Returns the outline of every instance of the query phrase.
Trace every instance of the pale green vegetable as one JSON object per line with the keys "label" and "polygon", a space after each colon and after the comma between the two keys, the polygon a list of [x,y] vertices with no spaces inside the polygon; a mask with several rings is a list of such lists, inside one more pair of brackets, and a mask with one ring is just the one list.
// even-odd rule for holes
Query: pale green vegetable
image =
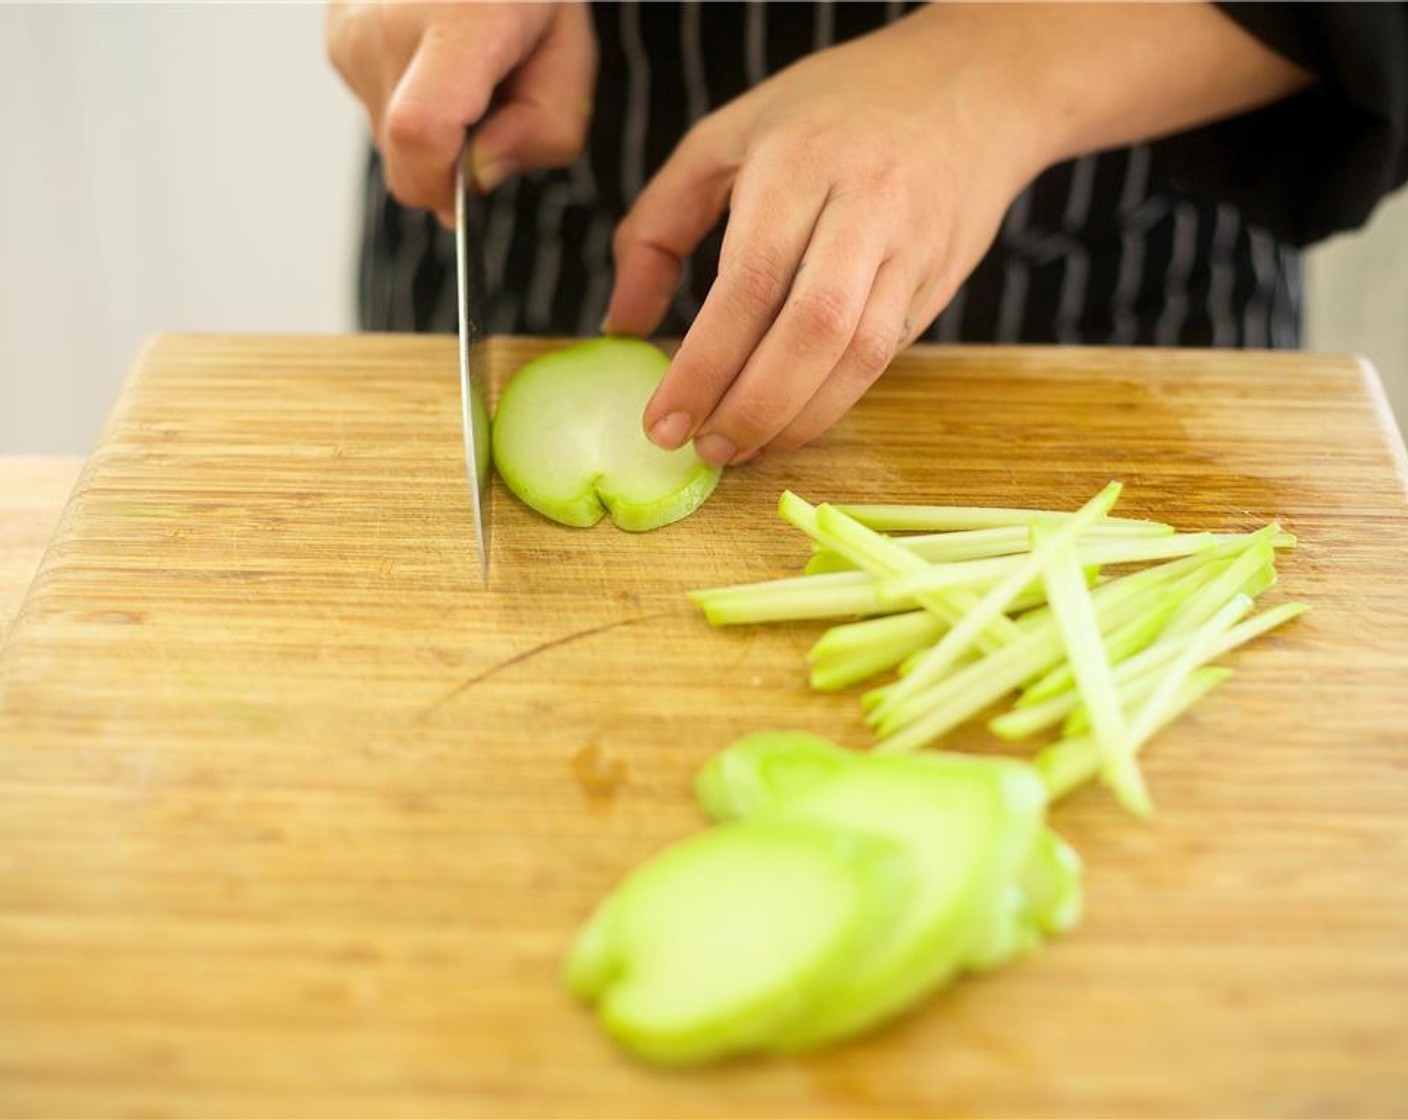
{"label": "pale green vegetable", "polygon": [[[711,624],[719,626],[877,615],[907,611],[916,603],[897,601],[882,605],[877,594],[878,581],[866,572],[850,569],[767,581],[690,591],[687,596],[699,606]],[[1024,610],[1044,602],[1044,589],[1037,583],[1026,589],[1012,602],[1013,610]],[[960,604],[977,602],[971,591],[955,591],[954,612],[964,609]]]}
{"label": "pale green vegetable", "polygon": [[[693,596],[714,624],[861,615],[865,620],[831,628],[807,654],[809,682],[818,691],[842,689],[893,670],[895,678],[873,684],[859,699],[884,754],[907,753],[930,745],[960,724],[1017,691],[1016,709],[990,719],[991,730],[1009,740],[1021,739],[1067,720],[1077,730],[1092,712],[1124,802],[1147,809],[1129,735],[1134,705],[1158,697],[1166,704],[1175,681],[1228,647],[1220,638],[1196,664],[1174,663],[1186,646],[1177,640],[1201,630],[1235,595],[1255,597],[1276,584],[1275,551],[1297,543],[1274,522],[1253,533],[1177,532],[1168,524],[1109,516],[1120,487],[1114,482],[1075,512],[928,506],[814,506],[789,491],[780,497],[779,513],[813,540],[812,575],[697,592]],[[876,529],[944,529],[924,536],[889,537]],[[1100,575],[1100,565],[1147,565],[1128,574]],[[1058,613],[1051,601],[1053,585],[1065,588]],[[1073,585],[1073,564],[1081,569],[1080,588]],[[1038,521],[1051,527],[1039,536],[1032,531]]]}
{"label": "pale green vegetable", "polygon": [[838,691],[867,680],[900,664],[917,652],[922,652],[928,643],[894,641],[851,652],[831,656],[818,661],[811,665],[808,676],[809,683],[814,690],[825,692]]}
{"label": "pale green vegetable", "polygon": [[943,622],[930,612],[919,610],[832,627],[808,652],[807,659],[810,664],[809,680],[813,688],[823,691],[832,691],[847,687],[900,664],[913,654],[932,644],[945,628]]}
{"label": "pale green vegetable", "polygon": [[[1118,699],[1122,707],[1127,710],[1146,701],[1160,685],[1163,674],[1156,669],[1120,682],[1117,686]],[[1061,724],[1061,733],[1064,739],[1084,735],[1091,730],[1091,721],[1086,708],[1083,704],[1076,707]]]}
{"label": "pale green vegetable", "polygon": [[[906,600],[915,598],[921,592],[976,585],[992,586],[1019,568],[1031,569],[1032,561],[1028,553],[1000,557],[944,562],[932,562],[926,567],[883,580],[878,590],[882,604],[894,599]],[[1196,533],[1145,539],[1141,538],[1082,539],[1077,546],[1078,564],[1084,567],[1137,563],[1189,556],[1205,550],[1215,542],[1215,535],[1208,533]]]}
{"label": "pale green vegetable", "polygon": [[[1041,751],[1035,759],[1035,765],[1046,783],[1052,800],[1059,799],[1098,776],[1102,762],[1101,751],[1091,736],[1063,740]],[[1232,675],[1231,670],[1217,667],[1206,667],[1190,674],[1180,685],[1167,705],[1162,708],[1153,729],[1157,731],[1174,720],[1205,695]]]}
{"label": "pale green vegetable", "polygon": [[[997,652],[961,668],[939,682],[908,697],[898,696],[898,689],[914,677],[902,677],[866,715],[884,737],[876,749],[893,753],[921,748],[1027,681],[1061,661],[1064,652],[1055,618],[1049,618]],[[1102,632],[1108,634],[1138,616],[1165,593],[1155,569],[1151,569],[1103,584],[1091,593]]]}
{"label": "pale green vegetable", "polygon": [[[1113,662],[1120,662],[1135,655],[1162,635],[1172,614],[1190,594],[1217,576],[1229,561],[1209,561],[1178,577],[1169,576],[1164,583],[1166,589],[1156,603],[1144,615],[1111,634],[1106,643],[1107,652]],[[1044,701],[1074,688],[1074,676],[1070,663],[1062,663],[1028,686],[1017,700],[1016,707],[1022,709]]]}
{"label": "pale green vegetable", "polygon": [[598,1006],[604,1028],[632,1053],[665,1064],[693,1063],[758,1050],[792,1052],[836,1042],[884,1022],[963,972],[996,967],[1074,925],[1081,908],[1081,866],[1073,850],[1045,827],[1046,785],[1034,767],[1013,761],[944,754],[892,759],[851,752],[805,731],[748,735],[712,759],[695,779],[699,801],[720,826],[669,848],[629,876],[599,908],[580,933],[567,963],[567,981],[575,995]]}
{"label": "pale green vegetable", "polygon": [[721,474],[703,462],[689,445],[668,453],[652,445],[641,430],[642,411],[669,364],[666,356],[650,344],[634,339],[608,338],[578,344],[533,360],[521,369],[505,389],[494,416],[492,446],[495,465],[504,482],[524,503],[553,520],[578,528],[593,525],[607,513],[619,528],[634,531],[649,531],[688,516],[711,495]]}
{"label": "pale green vegetable", "polygon": [[[1024,526],[1004,526],[995,528],[930,534],[895,539],[897,543],[930,563],[953,562],[1009,555],[1026,551],[1029,537]],[[803,571],[810,574],[854,568],[854,564],[839,553],[818,544]]]}
{"label": "pale green vegetable", "polygon": [[[932,564],[949,563],[1014,555],[1028,551],[1030,539],[1027,524],[980,529],[953,531],[894,538],[894,542]],[[1175,535],[1172,526],[1149,524],[1153,532],[1131,533],[1112,518],[1089,527],[1082,541],[1124,541],[1131,544],[1136,539]],[[809,574],[854,568],[853,564],[840,554],[818,545],[804,570]],[[836,506],[849,516],[851,507]],[[1059,519],[1060,515],[1048,515]]]}
{"label": "pale green vegetable", "polygon": [[852,1035],[896,1014],[973,962],[990,959],[994,940],[1017,951],[1008,928],[1021,923],[1022,902],[1006,913],[1003,904],[1020,896],[1017,879],[1031,857],[1042,823],[1046,795],[1030,767],[1001,761],[938,755],[903,759],[874,757],[774,810],[780,819],[812,821],[875,833],[905,846],[915,867],[915,884],[906,907],[883,935],[825,987],[807,1015],[779,1036],[781,1049],[801,1049]]}
{"label": "pale green vegetable", "polygon": [[700,606],[709,622],[717,626],[804,620],[890,613],[879,602],[875,594],[876,580],[864,572],[851,570],[816,575],[792,577],[752,584],[721,587],[688,592],[688,597]]}
{"label": "pale green vegetable", "polygon": [[567,964],[567,984],[575,995],[596,1005],[605,1030],[634,1053],[664,1064],[695,1063],[762,1048],[808,1015],[820,992],[892,925],[913,888],[913,869],[905,848],[868,832],[842,830],[805,821],[761,818],[723,825],[677,844],[637,870],[601,906],[578,937]]}
{"label": "pale green vegetable", "polygon": [[[873,532],[836,510],[811,506],[792,492],[784,492],[779,502],[779,512],[784,518],[813,538],[875,576],[884,577],[925,566],[922,560],[900,546]],[[951,627],[970,612],[978,601],[968,589],[949,589],[920,596],[915,600]],[[981,648],[991,651],[1016,635],[1016,626],[1004,617],[981,629],[976,639]]]}
{"label": "pale green vegetable", "polygon": [[[1118,667],[1115,674],[1120,690],[1121,702],[1128,706],[1150,696],[1163,678],[1161,670],[1191,643],[1194,635],[1182,634],[1167,637]],[[1281,604],[1253,617],[1246,619],[1230,629],[1205,650],[1204,662],[1240,646],[1296,617],[1309,608],[1303,603],[1292,602]],[[1066,736],[1079,734],[1088,728],[1088,719],[1083,709],[1077,706],[1071,712],[1062,730]]]}
{"label": "pale green vegetable", "polygon": [[[1146,785],[1136,763],[1132,745],[1126,740],[1126,717],[1115,685],[1110,660],[1091,599],[1082,577],[1072,540],[1053,547],[1043,575],[1048,597],[1078,687],[1092,722],[1095,740],[1101,752],[1110,782],[1122,801],[1147,811],[1148,797]],[[1034,553],[1047,535],[1039,525],[1032,526]]]}
{"label": "pale green vegetable", "polygon": [[[1062,662],[1063,651],[1055,627],[1047,621],[1031,629],[1024,638],[987,657],[959,668],[953,675],[907,699],[897,694],[910,677],[867,695],[868,719],[877,725],[882,737],[877,749],[888,753],[913,750],[928,744],[1035,675],[1041,674]],[[1166,575],[1184,571],[1185,561],[1175,561],[1160,568],[1147,569],[1097,587],[1091,595],[1106,643],[1127,624],[1135,630],[1145,625],[1137,616],[1169,595]]]}
{"label": "pale green vegetable", "polygon": [[1105,751],[1101,777],[1112,788],[1119,802],[1134,815],[1147,816],[1153,811],[1146,789],[1130,790],[1114,771],[1114,762],[1127,757],[1132,758],[1150,737],[1171,718],[1169,713],[1176,709],[1178,693],[1193,672],[1206,661],[1227,632],[1250,611],[1253,604],[1249,596],[1238,593],[1197,630],[1186,648],[1176,656],[1152,693],[1140,706],[1123,733],[1123,741],[1114,753]]}
{"label": "pale green vegetable", "polygon": [[859,652],[877,644],[902,643],[930,644],[942,634],[945,624],[930,612],[918,610],[834,626],[827,630],[808,652],[807,659],[814,662],[849,653]]}
{"label": "pale green vegetable", "polygon": [[1022,588],[1040,575],[1048,556],[1056,549],[1078,538],[1080,534],[1107,514],[1117,500],[1121,490],[1119,483],[1111,483],[1087,503],[1073,516],[1061,522],[1049,537],[1037,543],[1021,563],[1001,579],[964,617],[954,624],[935,645],[900,682],[894,694],[887,698],[880,715],[927,686],[940,682],[959,656],[971,646],[977,634],[1000,618],[1006,620],[1003,612]]}
{"label": "pale green vegetable", "polygon": [[[1081,704],[1081,694],[1073,687],[1036,704],[1014,708],[989,722],[989,729],[999,737],[1009,741],[1018,741],[1055,724]],[[1106,655],[1115,667],[1115,678],[1120,681],[1119,668],[1127,658],[1148,647],[1163,629],[1177,604],[1177,598],[1170,594],[1166,599],[1154,603],[1128,622],[1112,631],[1104,639]],[[1058,667],[1074,682],[1068,663]],[[1126,698],[1121,693],[1121,704],[1127,704]]]}
{"label": "pale green vegetable", "polygon": [[713,819],[723,821],[753,816],[786,800],[811,792],[815,787],[835,777],[855,762],[857,755],[820,736],[806,731],[762,731],[736,740],[729,748],[714,756],[696,776],[695,793],[701,808]]}
{"label": "pale green vegetable", "polygon": [[[962,525],[949,539],[916,544],[886,537],[839,508],[783,494],[781,516],[811,537],[828,572],[694,594],[712,622],[869,614],[826,631],[807,654],[813,688],[839,688],[893,668],[900,676],[861,698],[882,739],[870,753],[851,752],[807,731],[749,735],[710,761],[695,780],[699,805],[721,825],[669,850],[636,872],[599,908],[574,946],[567,976],[575,993],[597,1005],[606,1029],[634,1054],[680,1064],[757,1051],[792,1052],[838,1042],[893,1018],[961,974],[1000,966],[1077,923],[1082,906],[1081,859],[1044,821],[1048,804],[1095,778],[1104,779],[1125,807],[1142,816],[1153,808],[1135,759],[1150,738],[1231,674],[1207,662],[1300,613],[1302,604],[1284,604],[1244,622],[1253,597],[1275,584],[1275,550],[1296,543],[1274,524],[1252,534],[1180,534],[1159,523],[1122,523],[1107,516],[1120,488],[1113,483],[1073,515],[928,507],[911,518],[895,507],[862,510],[880,524]],[[1005,738],[1021,738],[1066,720],[1066,738],[1040,752],[1033,764],[995,757],[916,752],[992,703],[1020,692],[1016,707],[989,724]],[[1100,577],[1099,564],[1144,564],[1165,561],[1128,574]]]}
{"label": "pale green vegetable", "polygon": [[987,929],[966,958],[965,966],[970,972],[994,969],[1033,950],[1049,937],[1070,931],[1079,921],[1083,905],[1082,862],[1077,852],[1048,827],[1040,832],[1019,876],[1003,893]]}
{"label": "pale green vegetable", "polygon": [[[1063,520],[1076,515],[1070,512],[1017,508],[892,504],[864,504],[846,503],[837,507],[864,526],[879,531],[952,531],[977,530],[1016,526],[1024,532],[1037,519]],[[1103,532],[1136,536],[1155,536],[1174,533],[1174,527],[1163,523],[1146,520],[1115,517],[1105,519]]]}
{"label": "pale green vegetable", "polygon": [[1052,936],[1068,932],[1077,926],[1082,913],[1084,897],[1082,883],[1083,863],[1076,849],[1049,828],[1041,833],[1020,881],[1026,901],[1022,916],[1042,934]]}
{"label": "pale green vegetable", "polygon": [[1228,568],[1193,595],[1181,606],[1169,625],[1169,634],[1179,634],[1195,629],[1212,617],[1230,598],[1239,593],[1258,594],[1274,581],[1274,539],[1280,528],[1273,523],[1253,534],[1246,540],[1242,551]]}
{"label": "pale green vegetable", "polygon": [[756,819],[801,820],[881,835],[906,847],[916,872],[911,897],[891,928],[818,992],[805,1018],[778,1036],[775,1045],[783,1050],[804,1049],[852,1035],[901,1011],[961,971],[995,967],[1073,925],[1080,911],[1080,860],[1066,844],[1043,827],[1044,785],[1031,767],[1009,760],[940,754],[891,759],[845,751],[810,734],[764,732],[739,741],[711,760],[697,780],[696,789],[710,815],[729,817],[744,806]]}

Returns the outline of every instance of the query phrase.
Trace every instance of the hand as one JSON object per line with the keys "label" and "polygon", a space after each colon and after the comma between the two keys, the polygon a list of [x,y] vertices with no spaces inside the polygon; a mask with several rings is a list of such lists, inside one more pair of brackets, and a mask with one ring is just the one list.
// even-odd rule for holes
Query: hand
{"label": "hand", "polygon": [[404,205],[434,209],[444,225],[453,225],[453,171],[467,127],[478,124],[471,154],[476,185],[484,193],[514,174],[531,169],[569,165],[585,143],[596,74],[597,47],[589,13],[583,3],[393,3],[330,3],[325,17],[329,60],[366,107],[375,144],[382,154],[389,191]]}
{"label": "hand", "polygon": [[619,226],[614,244],[617,275],[604,329],[645,335],[657,327],[678,283],[682,263],[728,207],[730,213],[715,283],[642,419],[652,441],[670,449],[693,438],[699,455],[712,464],[743,462],[765,449],[792,449],[820,435],[860,398],[897,351],[929,325],[988,249],[1008,205],[1029,180],[1058,160],[1178,130],[1284,97],[1312,80],[1207,5],[934,5],[871,35],[809,57],[709,116],[689,132]]}
{"label": "hand", "polygon": [[796,448],[823,433],[857,401],[900,349],[928,326],[985,252],[1009,203],[1038,168],[1020,121],[1002,104],[976,105],[937,57],[906,20],[860,40],[813,55],[698,123],[643,192],[614,239],[618,278],[607,315],[607,331],[647,334],[658,324],[679,281],[681,262],[730,207],[717,279],[643,419],[652,441],[673,448],[694,437],[699,454],[713,465],[744,461],[760,450]]}

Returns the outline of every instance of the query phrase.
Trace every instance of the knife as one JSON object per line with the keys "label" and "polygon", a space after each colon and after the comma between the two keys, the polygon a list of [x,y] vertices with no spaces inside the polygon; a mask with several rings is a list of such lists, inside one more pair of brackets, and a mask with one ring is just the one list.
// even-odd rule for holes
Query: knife
{"label": "knife", "polygon": [[485,345],[486,335],[482,311],[483,288],[481,265],[473,251],[479,244],[478,230],[469,228],[477,216],[467,193],[472,187],[473,178],[469,169],[470,139],[468,133],[456,163],[455,182],[455,232],[458,302],[458,333],[463,443],[482,578],[487,588],[489,577],[489,507],[492,460],[490,452],[490,429],[485,390],[486,362]]}

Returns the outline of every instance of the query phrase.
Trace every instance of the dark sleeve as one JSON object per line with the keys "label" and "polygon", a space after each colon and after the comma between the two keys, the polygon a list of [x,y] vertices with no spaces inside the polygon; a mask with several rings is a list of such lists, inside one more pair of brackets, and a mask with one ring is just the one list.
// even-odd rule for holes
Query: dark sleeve
{"label": "dark sleeve", "polygon": [[1176,186],[1237,206],[1249,220],[1267,227],[1282,240],[1305,245],[1363,224],[1381,198],[1408,180],[1408,3],[1220,3],[1221,11],[1276,52],[1319,76],[1316,87],[1267,108],[1158,142],[1154,149]]}

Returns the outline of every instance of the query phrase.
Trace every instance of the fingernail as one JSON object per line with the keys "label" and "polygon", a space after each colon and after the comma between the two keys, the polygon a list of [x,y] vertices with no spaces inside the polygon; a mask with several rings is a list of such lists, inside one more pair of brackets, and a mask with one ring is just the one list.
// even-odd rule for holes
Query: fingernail
{"label": "fingernail", "polygon": [[711,466],[722,466],[730,462],[738,453],[738,449],[726,438],[716,433],[711,433],[697,438],[694,446],[698,456]]}
{"label": "fingernail", "polygon": [[473,176],[477,189],[483,194],[487,194],[503,182],[513,173],[513,169],[507,160],[501,159],[481,163],[476,159],[473,168]]}
{"label": "fingernail", "polygon": [[688,437],[692,424],[690,416],[681,410],[668,414],[650,427],[648,435],[652,443],[666,450],[673,450],[681,446]]}
{"label": "fingernail", "polygon": [[740,466],[753,461],[758,458],[761,453],[761,448],[752,451],[736,455],[730,462],[729,466]]}

